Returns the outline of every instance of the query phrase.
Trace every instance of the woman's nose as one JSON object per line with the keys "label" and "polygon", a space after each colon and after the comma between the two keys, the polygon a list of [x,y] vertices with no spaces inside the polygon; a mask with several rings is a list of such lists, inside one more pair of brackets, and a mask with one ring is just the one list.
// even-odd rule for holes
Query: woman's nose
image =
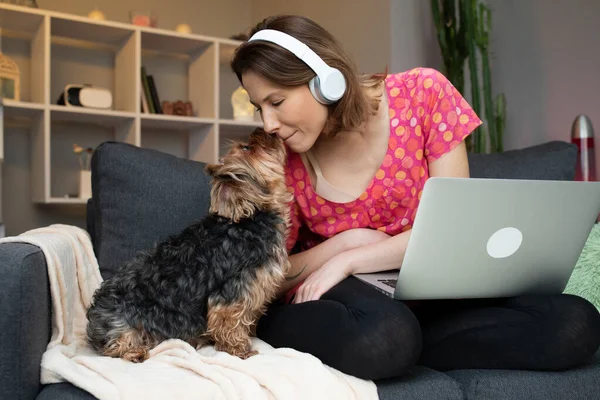
{"label": "woman's nose", "polygon": [[269,112],[264,112],[263,110],[263,123],[265,132],[269,133],[270,134],[274,134],[278,133],[278,131],[281,125],[278,119]]}

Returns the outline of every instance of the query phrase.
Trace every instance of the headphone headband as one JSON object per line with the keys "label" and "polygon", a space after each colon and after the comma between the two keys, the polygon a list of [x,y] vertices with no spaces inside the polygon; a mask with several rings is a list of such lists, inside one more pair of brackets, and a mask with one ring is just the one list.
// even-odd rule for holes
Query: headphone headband
{"label": "headphone headband", "polygon": [[309,82],[309,86],[314,97],[320,102],[324,104],[332,104],[341,98],[345,91],[346,85],[344,76],[340,71],[327,65],[316,53],[305,44],[292,36],[281,31],[269,29],[264,29],[255,33],[248,41],[262,40],[274,43],[288,50],[305,63],[318,75]]}
{"label": "headphone headband", "polygon": [[262,40],[274,43],[290,51],[298,58],[303,61],[319,76],[324,76],[331,68],[311,49],[308,46],[292,36],[281,31],[269,29],[265,29],[259,31],[252,36],[248,41]]}

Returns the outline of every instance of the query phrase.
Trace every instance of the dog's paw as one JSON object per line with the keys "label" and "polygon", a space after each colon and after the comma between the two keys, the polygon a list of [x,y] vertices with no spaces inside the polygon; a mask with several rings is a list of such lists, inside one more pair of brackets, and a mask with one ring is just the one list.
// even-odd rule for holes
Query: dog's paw
{"label": "dog's paw", "polygon": [[148,359],[149,357],[149,353],[148,349],[143,348],[141,349],[133,349],[127,352],[121,356],[123,359],[134,363],[141,363]]}
{"label": "dog's paw", "polygon": [[253,350],[249,347],[233,347],[216,343],[215,346],[215,350],[225,352],[233,356],[239,357],[241,359],[246,359],[258,354],[260,352]]}
{"label": "dog's paw", "polygon": [[250,351],[246,351],[239,354],[237,356],[242,359],[247,359],[251,357],[259,354],[259,352],[255,350],[248,350]]}

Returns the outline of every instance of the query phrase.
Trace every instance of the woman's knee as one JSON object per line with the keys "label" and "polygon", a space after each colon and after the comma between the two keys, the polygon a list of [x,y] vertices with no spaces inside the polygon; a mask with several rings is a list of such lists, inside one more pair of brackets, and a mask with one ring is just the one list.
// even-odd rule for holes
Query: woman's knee
{"label": "woman's knee", "polygon": [[356,327],[352,332],[348,332],[348,337],[343,341],[349,345],[346,349],[341,349],[343,353],[340,358],[341,364],[347,373],[365,379],[373,380],[404,376],[412,372],[420,356],[422,348],[422,335],[419,323],[413,313],[403,303],[395,301],[395,305],[386,307],[381,310],[377,310],[368,315],[357,316]]}
{"label": "woman's knee", "polygon": [[[364,379],[380,379],[405,375],[411,371],[419,358],[422,346],[421,330],[418,321],[410,309],[403,303],[389,298],[377,292],[371,292],[349,280],[344,289],[329,295],[327,299],[299,304],[270,307],[266,315],[260,319],[257,329],[257,336],[275,347],[289,347],[314,355],[327,365],[340,371]],[[361,293],[360,302],[355,297],[357,292]]]}
{"label": "woman's knee", "polygon": [[564,324],[564,332],[567,340],[578,343],[582,343],[583,347],[587,347],[590,351],[595,352],[600,344],[600,313],[596,307],[589,301],[581,297],[574,295],[565,295],[560,296],[560,302],[554,306],[555,314],[559,314]]}
{"label": "woman's knee", "polygon": [[553,298],[552,304],[548,317],[553,319],[555,328],[554,337],[556,341],[554,350],[560,353],[566,361],[565,369],[583,363],[596,353],[600,345],[600,313],[592,303],[585,299],[578,296],[565,294]]}

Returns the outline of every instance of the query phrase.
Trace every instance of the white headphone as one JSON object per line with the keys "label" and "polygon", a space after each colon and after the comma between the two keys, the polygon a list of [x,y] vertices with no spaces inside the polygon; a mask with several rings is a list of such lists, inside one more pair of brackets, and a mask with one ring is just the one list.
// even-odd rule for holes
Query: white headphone
{"label": "white headphone", "polygon": [[308,65],[317,75],[309,82],[310,90],[316,100],[323,104],[332,104],[338,101],[344,95],[346,88],[346,82],[342,73],[337,69],[333,68],[328,65],[312,50],[306,45],[295,38],[283,32],[269,29],[259,30],[248,41],[262,40],[274,43],[290,51],[297,57]]}

